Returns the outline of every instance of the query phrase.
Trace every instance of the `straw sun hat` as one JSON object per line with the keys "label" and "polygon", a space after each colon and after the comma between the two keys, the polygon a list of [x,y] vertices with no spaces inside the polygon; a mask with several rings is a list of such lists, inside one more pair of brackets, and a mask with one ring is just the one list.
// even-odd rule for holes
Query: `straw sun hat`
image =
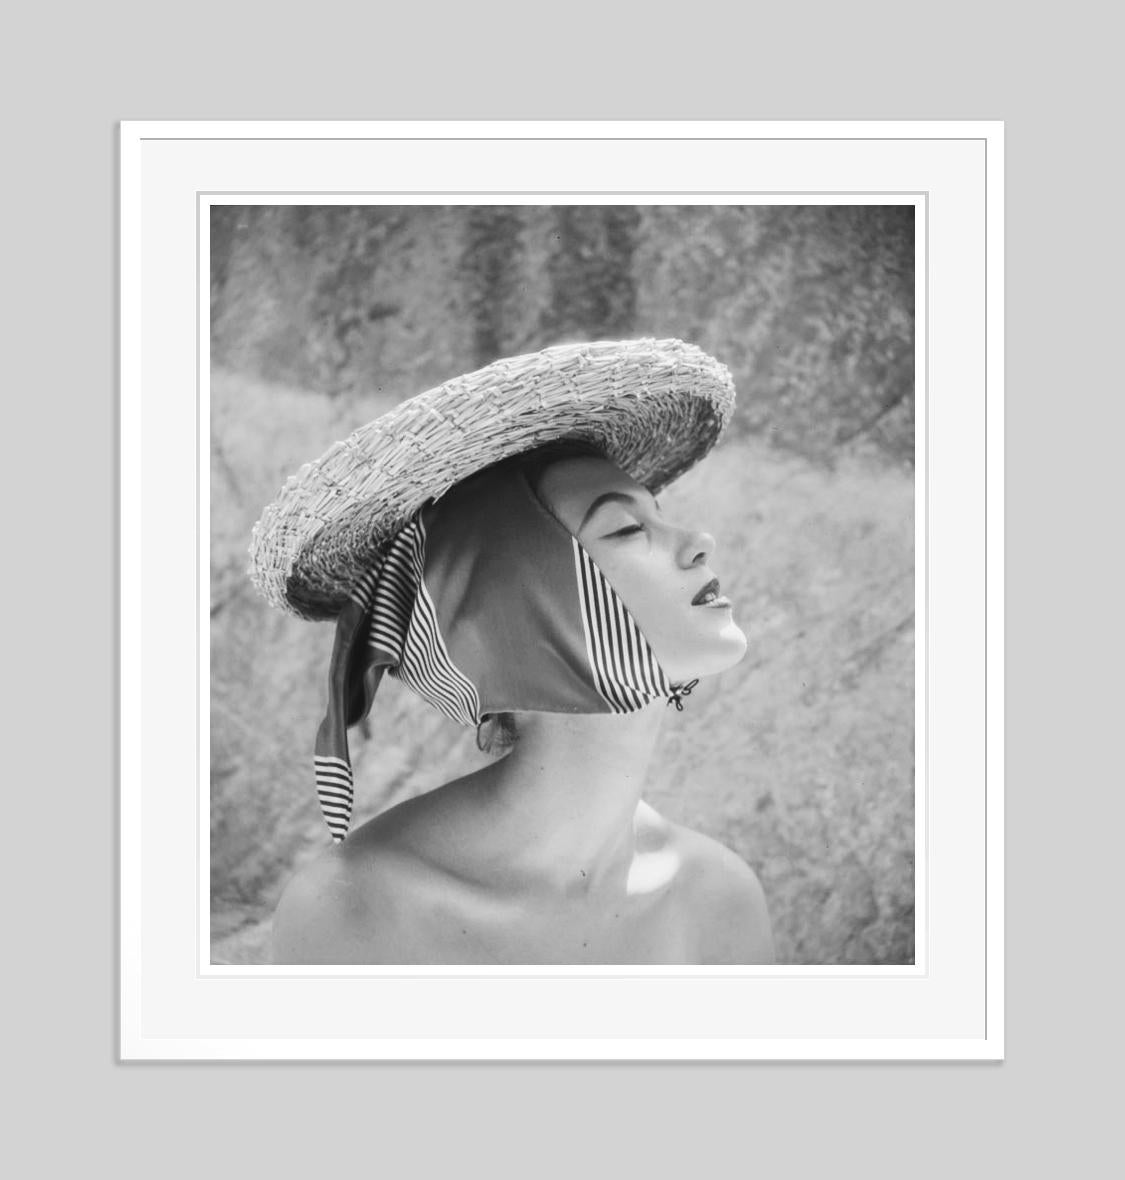
{"label": "straw sun hat", "polygon": [[507,457],[562,438],[589,440],[639,483],[656,492],[694,465],[713,446],[729,419],[736,395],[728,368],[698,348],[675,339],[559,345],[533,354],[503,359],[416,396],[359,429],[292,476],[252,530],[249,573],[257,589],[271,603],[310,620],[335,618],[360,577],[378,567],[392,540],[421,506],[478,470]]}

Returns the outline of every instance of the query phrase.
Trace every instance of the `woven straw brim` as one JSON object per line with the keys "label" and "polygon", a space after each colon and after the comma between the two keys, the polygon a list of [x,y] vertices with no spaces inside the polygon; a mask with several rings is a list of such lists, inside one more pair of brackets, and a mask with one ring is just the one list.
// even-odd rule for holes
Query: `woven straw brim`
{"label": "woven straw brim", "polygon": [[254,527],[250,548],[250,577],[267,601],[308,619],[335,618],[360,575],[378,567],[391,540],[421,506],[478,470],[507,457],[564,437],[590,440],[635,480],[657,492],[693,465],[714,445],[732,413],[735,389],[727,368],[696,347],[674,339],[564,345],[500,361],[412,398],[359,429],[291,477]]}

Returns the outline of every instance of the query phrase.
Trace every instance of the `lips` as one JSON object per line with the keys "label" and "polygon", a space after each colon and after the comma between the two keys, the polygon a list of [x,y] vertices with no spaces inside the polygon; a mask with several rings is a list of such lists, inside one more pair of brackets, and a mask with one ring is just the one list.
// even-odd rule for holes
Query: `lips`
{"label": "lips", "polygon": [[701,605],[710,599],[718,597],[719,591],[719,580],[715,578],[702,587],[692,600],[692,605]]}

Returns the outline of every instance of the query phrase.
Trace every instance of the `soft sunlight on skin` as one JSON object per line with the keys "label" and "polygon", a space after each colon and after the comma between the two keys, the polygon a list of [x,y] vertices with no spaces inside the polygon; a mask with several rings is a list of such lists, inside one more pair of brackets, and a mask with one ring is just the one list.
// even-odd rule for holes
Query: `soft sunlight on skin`
{"label": "soft sunlight on skin", "polygon": [[682,857],[673,849],[669,848],[659,851],[640,853],[635,856],[630,867],[626,883],[626,894],[630,896],[656,892],[670,883],[675,877],[682,863]]}
{"label": "soft sunlight on skin", "polygon": [[720,587],[718,602],[694,605],[692,599],[717,576],[709,564],[717,546],[714,538],[705,532],[668,521],[650,492],[606,459],[583,457],[556,462],[543,474],[538,493],[557,518],[582,544],[632,613],[669,678],[674,682],[720,672],[741,660],[748,644]]}

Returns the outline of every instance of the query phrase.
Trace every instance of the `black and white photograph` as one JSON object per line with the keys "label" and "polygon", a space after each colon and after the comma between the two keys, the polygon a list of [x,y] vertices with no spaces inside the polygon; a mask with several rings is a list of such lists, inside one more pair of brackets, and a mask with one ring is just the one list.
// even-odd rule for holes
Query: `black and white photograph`
{"label": "black and white photograph", "polygon": [[794,196],[728,203],[509,203],[373,203],[359,196],[209,198],[207,282],[209,519],[202,523],[209,566],[209,941],[212,966],[904,967],[916,964],[918,577],[916,442],[920,205],[913,196]]}

